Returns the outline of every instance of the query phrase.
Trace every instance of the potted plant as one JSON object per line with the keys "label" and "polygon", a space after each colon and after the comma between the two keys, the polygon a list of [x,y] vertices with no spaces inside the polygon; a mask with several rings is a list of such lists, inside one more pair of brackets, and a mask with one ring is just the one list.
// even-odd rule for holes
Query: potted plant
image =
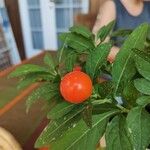
{"label": "potted plant", "polygon": [[[68,33],[64,33],[59,37],[63,42],[62,47],[57,51],[57,56],[52,58],[51,54],[44,57],[45,67],[31,64],[27,64],[17,68],[10,76],[22,78],[19,87],[23,87],[35,82],[41,82],[40,86],[29,96],[26,102],[27,110],[28,111],[32,104],[41,98],[48,102],[49,110],[47,117],[50,121],[37,140],[35,144],[35,148],[48,147],[53,150],[95,150],[100,139],[105,133],[106,145],[106,149],[111,150],[145,150],[150,143],[150,116],[149,112],[150,94],[150,49],[149,24],[145,23],[142,24],[133,31],[122,29],[112,32],[115,22],[111,21],[108,25],[101,28],[96,36],[96,37],[86,28],[82,26],[74,26],[70,28]],[[104,42],[107,36],[114,37],[124,37],[122,46],[113,63],[108,62],[108,56],[115,41]],[[102,82],[98,80],[103,77],[103,78],[108,78]],[[101,41],[96,45],[97,41]]]}

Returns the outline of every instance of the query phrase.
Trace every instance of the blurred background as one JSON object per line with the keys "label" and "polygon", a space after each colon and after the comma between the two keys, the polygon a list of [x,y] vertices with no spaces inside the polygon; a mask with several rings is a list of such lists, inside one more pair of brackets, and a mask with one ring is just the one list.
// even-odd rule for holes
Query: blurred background
{"label": "blurred background", "polygon": [[56,51],[60,45],[60,42],[58,38],[59,34],[67,31],[69,27],[73,26],[75,24],[82,24],[92,28],[93,23],[94,23],[99,6],[99,3],[103,0],[0,0],[0,69],[1,71],[14,64],[18,64],[22,60],[29,58],[40,53],[45,50],[49,50]]}
{"label": "blurred background", "polygon": [[[2,127],[11,133],[24,149],[28,150],[32,150],[35,140],[42,130],[43,127],[47,124],[47,120],[45,119],[46,111],[42,109],[43,101],[40,101],[33,106],[29,114],[26,114],[25,101],[28,95],[35,89],[34,85],[20,89],[16,89],[18,80],[16,79],[8,79],[7,77],[11,71],[15,69],[17,64],[21,65],[27,63],[38,64],[42,65],[43,56],[45,51],[50,51],[51,53],[55,53],[61,44],[58,37],[62,32],[68,31],[68,28],[74,25],[78,24],[87,26],[91,30],[95,22],[96,17],[99,9],[99,5],[105,0],[0,0],[0,128]],[[4,137],[0,133],[0,137]],[[1,148],[1,141],[0,143],[0,150]]]}
{"label": "blurred background", "polygon": [[[34,143],[36,139],[48,122],[46,118],[46,111],[43,107],[43,103],[46,103],[42,99],[32,106],[32,108],[27,115],[26,110],[26,99],[31,92],[35,90],[39,86],[32,84],[27,86],[20,89],[15,88],[17,87],[18,79],[8,79],[8,74],[19,66],[27,63],[30,64],[34,64],[43,65],[43,58],[46,52],[51,53],[55,57],[56,52],[61,45],[61,43],[58,38],[61,33],[68,31],[69,27],[76,25],[82,25],[87,26],[91,31],[96,21],[96,18],[98,14],[101,4],[107,0],[0,0],[0,150],[3,145],[2,140],[4,139],[1,131],[1,127],[5,129],[11,133],[21,146],[23,150],[34,150]],[[118,5],[119,10],[122,10],[122,5]],[[106,9],[109,14],[111,14],[110,10]],[[108,17],[104,17],[105,22]],[[129,16],[126,12],[127,16],[127,21]],[[125,21],[124,17],[120,18]],[[130,22],[126,22],[127,26]],[[6,139],[5,141],[7,145],[8,144]],[[131,17],[139,18],[137,16]],[[22,150],[20,149],[13,149],[16,150]],[[6,137],[6,131],[4,137]],[[7,148],[6,150],[12,150]],[[146,8],[149,10],[149,7]],[[121,14],[119,11],[119,15]]]}

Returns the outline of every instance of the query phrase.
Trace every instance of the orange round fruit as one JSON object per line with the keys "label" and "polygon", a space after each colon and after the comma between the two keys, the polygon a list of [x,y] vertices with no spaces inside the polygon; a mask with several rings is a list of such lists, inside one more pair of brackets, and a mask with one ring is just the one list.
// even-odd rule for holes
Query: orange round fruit
{"label": "orange round fruit", "polygon": [[73,71],[69,73],[64,76],[60,84],[60,91],[62,95],[65,100],[71,103],[76,103],[74,104],[81,103],[86,100],[91,96],[92,92],[92,82],[89,76],[83,72],[79,71]]}

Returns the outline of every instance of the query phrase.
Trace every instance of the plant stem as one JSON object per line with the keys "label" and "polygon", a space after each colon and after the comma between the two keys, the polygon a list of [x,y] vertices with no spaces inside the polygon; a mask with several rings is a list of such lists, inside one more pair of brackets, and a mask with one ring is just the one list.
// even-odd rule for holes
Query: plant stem
{"label": "plant stem", "polygon": [[120,110],[121,108],[122,112],[128,113],[130,110],[125,108],[125,107],[122,106],[118,104],[116,105]]}
{"label": "plant stem", "polygon": [[107,103],[111,103],[112,102],[111,99],[104,98],[106,99],[101,99],[92,101],[93,106],[94,105],[97,105]]}
{"label": "plant stem", "polygon": [[68,38],[66,37],[63,45],[60,51],[59,57],[58,60],[59,64],[60,64],[62,57],[65,46]]}

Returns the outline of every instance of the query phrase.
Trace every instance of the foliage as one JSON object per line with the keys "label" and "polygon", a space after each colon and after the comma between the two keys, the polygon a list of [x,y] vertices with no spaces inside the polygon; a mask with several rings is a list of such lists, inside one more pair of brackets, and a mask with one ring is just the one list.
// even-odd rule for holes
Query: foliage
{"label": "foliage", "polygon": [[[19,88],[24,87],[36,82],[40,83],[39,87],[29,96],[26,102],[27,112],[33,104],[40,99],[42,99],[49,102],[49,105],[53,105],[53,108],[48,112],[47,117],[50,121],[37,140],[35,144],[36,148],[48,146],[54,150],[95,150],[100,139],[105,132],[106,142],[106,148],[109,150],[145,150],[150,143],[150,114],[148,113],[150,101],[150,42],[148,32],[149,28],[149,24],[145,23],[142,24],[134,30],[122,29],[112,32],[115,22],[114,20],[107,25],[103,27],[99,30],[97,35],[93,35],[91,31],[85,27],[81,26],[74,26],[70,28],[68,33],[63,33],[60,37],[63,43],[55,58],[50,55],[46,55],[44,58],[45,67],[29,64],[18,67],[15,71],[11,73],[10,77],[20,77]],[[88,100],[80,104],[74,104],[66,102],[61,95],[59,91],[59,87],[61,79],[65,74],[72,71],[75,66],[81,66],[83,72],[84,72],[90,76],[93,84],[93,92]],[[112,47],[114,42],[106,42],[107,36],[114,37],[124,37],[124,42],[113,64],[110,64],[107,60],[108,55]],[[105,77],[106,81],[102,83],[98,80],[103,77]],[[98,45],[95,44],[100,41]]]}

